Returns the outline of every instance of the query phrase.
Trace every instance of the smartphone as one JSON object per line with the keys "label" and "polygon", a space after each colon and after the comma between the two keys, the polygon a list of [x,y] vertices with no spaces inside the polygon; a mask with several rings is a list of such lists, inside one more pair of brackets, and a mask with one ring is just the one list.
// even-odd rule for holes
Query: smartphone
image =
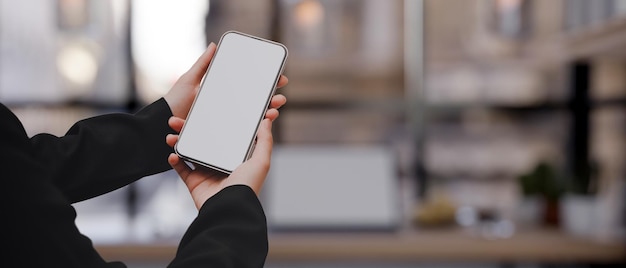
{"label": "smartphone", "polygon": [[251,156],[255,144],[257,131],[273,96],[288,55],[287,47],[279,43],[236,31],[229,31],[221,36],[217,49],[205,75],[175,146],[175,152],[184,160],[229,174]]}

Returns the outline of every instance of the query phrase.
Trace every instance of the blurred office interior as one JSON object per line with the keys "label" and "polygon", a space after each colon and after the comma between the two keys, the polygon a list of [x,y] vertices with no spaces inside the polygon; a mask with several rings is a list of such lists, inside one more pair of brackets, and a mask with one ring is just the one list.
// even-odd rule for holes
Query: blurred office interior
{"label": "blurred office interior", "polygon": [[[42,132],[62,135],[76,120],[104,113],[132,112],[162,96],[211,41],[217,43],[223,31],[236,30],[284,43],[290,50],[285,72],[291,83],[279,91],[289,98],[274,128],[276,143],[271,170],[261,197],[270,230],[270,251],[266,267],[625,267],[626,257],[626,1],[622,0],[199,0],[55,0],[0,0],[0,100],[17,114],[31,135]],[[90,237],[106,260],[121,260],[133,267],[163,267],[174,256],[177,243],[196,213],[195,208],[176,173],[168,172],[148,177],[107,195],[76,204],[79,229]]]}

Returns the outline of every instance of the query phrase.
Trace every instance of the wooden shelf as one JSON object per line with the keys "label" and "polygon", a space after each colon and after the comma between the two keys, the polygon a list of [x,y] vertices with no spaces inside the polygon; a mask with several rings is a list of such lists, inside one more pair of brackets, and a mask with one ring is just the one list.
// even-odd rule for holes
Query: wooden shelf
{"label": "wooden shelf", "polygon": [[[571,237],[554,230],[521,231],[511,238],[499,240],[487,240],[456,230],[438,230],[433,231],[386,233],[291,233],[270,235],[270,251],[268,257],[268,262],[290,261],[295,262],[320,261],[345,261],[356,260],[361,261],[392,262],[403,261],[416,262],[429,261],[490,262],[591,263],[620,263],[626,261],[626,244],[617,242],[601,242]],[[106,260],[137,261],[167,261],[172,259],[176,250],[176,244],[160,244],[140,245],[126,244],[124,245],[101,245],[96,247]]]}

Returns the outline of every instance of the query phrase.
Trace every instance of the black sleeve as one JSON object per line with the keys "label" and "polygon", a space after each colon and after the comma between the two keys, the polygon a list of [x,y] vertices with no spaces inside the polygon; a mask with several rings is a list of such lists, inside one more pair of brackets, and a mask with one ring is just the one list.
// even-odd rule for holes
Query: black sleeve
{"label": "black sleeve", "polygon": [[224,189],[205,202],[201,208],[197,217],[187,230],[180,243],[175,258],[168,267],[175,268],[207,267],[224,268],[228,267],[249,268],[263,267],[268,251],[267,227],[265,215],[261,205],[256,195],[250,187],[243,185],[235,185]]}
{"label": "black sleeve", "polygon": [[0,204],[3,217],[3,229],[0,233],[0,245],[4,249],[0,255],[0,267],[117,267],[126,267],[120,263],[106,263],[95,250],[89,238],[82,235],[77,228],[75,224],[76,213],[62,192],[51,183],[46,170],[33,156],[29,149],[31,145],[27,135],[18,119],[4,106],[0,104],[0,147],[3,151],[0,155]]}
{"label": "black sleeve", "polygon": [[[33,157],[30,149],[32,145],[19,121],[8,109],[0,104],[0,144],[4,152],[0,156],[0,203],[5,217],[0,244],[9,249],[0,254],[0,267],[126,267],[122,262],[106,262],[95,250],[90,239],[82,235],[75,225],[76,213],[69,202],[65,192],[59,190],[57,181],[49,180],[49,164],[41,162],[42,157]],[[264,213],[261,205],[255,194],[248,186],[238,185],[227,187],[205,202],[200,210],[198,215],[183,237],[174,260],[170,263],[170,267],[180,267],[184,268],[199,267],[223,268],[230,267],[263,267],[268,250],[267,227]],[[107,177],[100,174],[92,174],[96,178],[83,177],[70,180],[81,188],[91,189],[79,180],[98,182]],[[104,171],[108,174],[129,174],[124,171]],[[88,128],[95,121],[90,121],[78,129]],[[163,143],[163,137],[153,139],[153,143]],[[126,119],[130,122],[136,122],[142,119]],[[62,153],[62,146],[56,153]],[[145,143],[140,138],[137,143]],[[53,145],[58,141],[48,142]],[[146,128],[152,131],[159,129]],[[76,161],[86,162],[78,158]],[[97,149],[104,145],[98,144]],[[164,122],[168,116],[163,116]],[[69,163],[67,169],[72,169]]]}
{"label": "black sleeve", "polygon": [[48,134],[41,134],[31,137],[32,151],[38,161],[48,174],[54,185],[62,191],[71,202],[76,202],[91,198],[114,190],[124,186],[142,177],[162,172],[171,168],[167,161],[167,155],[173,151],[165,142],[166,135],[173,132],[166,122],[172,114],[167,102],[162,98],[134,114],[115,113],[94,117],[77,122],[63,137],[58,137]]}

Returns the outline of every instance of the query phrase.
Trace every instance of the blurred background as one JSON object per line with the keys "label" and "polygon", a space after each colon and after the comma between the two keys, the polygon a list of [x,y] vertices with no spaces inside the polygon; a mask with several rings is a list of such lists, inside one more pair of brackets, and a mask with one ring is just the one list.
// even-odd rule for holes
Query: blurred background
{"label": "blurred background", "polygon": [[[625,267],[626,253],[626,1],[622,0],[229,0],[55,0],[0,0],[0,100],[17,114],[31,135],[42,132],[62,135],[76,120],[104,113],[132,112],[161,97],[212,41],[217,43],[226,30],[237,30],[284,43],[290,50],[285,72],[290,79],[289,85],[279,91],[290,99],[274,128],[276,144],[272,168],[261,198],[270,228],[270,251],[266,267]],[[176,244],[197,212],[183,184],[172,171],[148,177],[107,195],[76,204],[79,229],[90,237],[106,260],[123,260],[131,267],[164,267],[175,253]]]}

